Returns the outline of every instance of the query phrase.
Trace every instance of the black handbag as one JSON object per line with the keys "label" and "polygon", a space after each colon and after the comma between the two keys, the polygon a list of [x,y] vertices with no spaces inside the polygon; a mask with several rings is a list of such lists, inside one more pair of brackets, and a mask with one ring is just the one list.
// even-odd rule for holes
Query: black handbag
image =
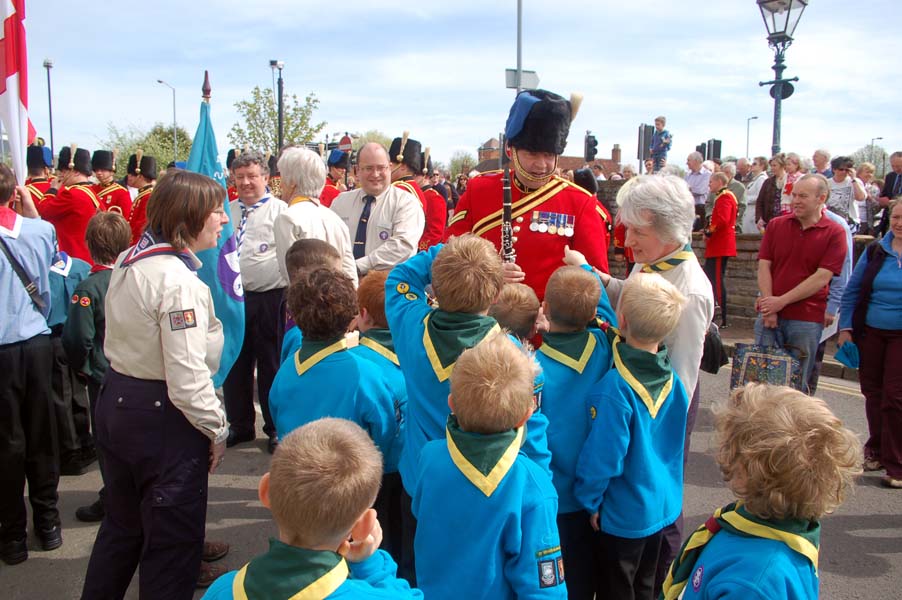
{"label": "black handbag", "polygon": [[718,326],[714,322],[710,322],[704,341],[703,352],[700,367],[701,370],[711,374],[717,374],[720,368],[729,362],[728,356],[721,339]]}

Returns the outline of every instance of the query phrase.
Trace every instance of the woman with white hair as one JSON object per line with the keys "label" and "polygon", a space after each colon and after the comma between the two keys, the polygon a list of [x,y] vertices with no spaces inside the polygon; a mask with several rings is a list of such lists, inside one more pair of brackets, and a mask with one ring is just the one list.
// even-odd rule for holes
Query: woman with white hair
{"label": "woman with white hair", "polygon": [[278,169],[281,174],[282,199],[290,206],[273,222],[279,267],[284,277],[289,280],[284,257],[295,240],[309,238],[321,239],[336,248],[342,257],[342,270],[356,285],[358,278],[348,229],[339,216],[320,202],[319,196],[325,184],[326,170],[322,158],[317,154],[305,148],[290,147],[283,150],[278,161]]}
{"label": "woman with white hair", "polygon": [[[699,403],[698,377],[705,336],[714,315],[714,299],[711,285],[691,247],[691,235],[695,214],[694,199],[685,181],[679,177],[667,175],[645,175],[628,180],[617,194],[618,216],[626,228],[625,246],[632,250],[636,262],[632,272],[657,273],[674,285],[688,300],[675,330],[664,340],[672,366],[691,398],[687,421],[684,455],[684,465],[688,452],[690,437]],[[665,529],[660,558],[656,590],[660,589],[666,570],[679,548],[681,541],[682,515],[677,522]],[[602,280],[612,305],[616,306],[624,282],[597,271]],[[573,263],[580,261],[579,256],[568,256],[567,261]]]}

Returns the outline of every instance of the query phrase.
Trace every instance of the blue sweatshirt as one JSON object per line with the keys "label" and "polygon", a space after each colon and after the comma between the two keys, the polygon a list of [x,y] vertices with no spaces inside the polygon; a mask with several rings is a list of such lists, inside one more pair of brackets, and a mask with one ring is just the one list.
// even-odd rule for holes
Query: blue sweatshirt
{"label": "blue sweatshirt", "polygon": [[[393,268],[386,281],[385,312],[407,388],[407,418],[399,469],[405,491],[412,496],[416,484],[417,464],[423,447],[428,441],[445,438],[445,426],[449,412],[450,374],[460,353],[500,329],[492,317],[449,312],[431,308],[427,302],[425,289],[431,282],[431,265],[443,245],[438,244]],[[550,473],[546,434],[547,420],[538,409],[529,419],[524,452]]]}
{"label": "blue sweatshirt", "polygon": [[302,332],[297,326],[293,326],[285,332],[280,353],[280,364],[283,364],[297,352],[302,347]]}
{"label": "blue sweatshirt", "polygon": [[613,342],[614,370],[609,371],[589,396],[589,411],[593,420],[591,430],[578,459],[573,494],[589,514],[600,512],[601,531],[620,537],[636,539],[646,537],[673,523],[681,513],[683,489],[683,448],[689,399],[682,384],[673,372],[664,346],[655,354],[628,347],[618,336]]}
{"label": "blue sweatshirt", "polygon": [[[902,330],[902,256],[891,249],[894,235],[890,230],[882,239],[880,245],[887,254],[880,270],[874,280],[866,317],[866,325],[876,328],[897,331]],[[861,288],[861,281],[868,262],[866,253],[862,253],[843,294],[840,312],[840,329],[852,330],[852,319]]]}
{"label": "blue sweatshirt", "polygon": [[[334,417],[348,419],[360,425],[371,437],[384,456],[390,456],[399,428],[395,406],[400,402],[380,368],[370,361],[348,352],[346,339],[341,338],[330,342],[306,341],[293,358],[280,367],[270,391],[269,403],[274,425],[280,439],[298,427],[323,417]],[[384,472],[391,472],[392,465],[386,460]]]}
{"label": "blue sweatshirt", "polygon": [[47,325],[52,328],[62,324],[66,321],[69,304],[77,286],[90,275],[91,265],[85,261],[69,256],[63,252],[58,252],[50,269],[49,278],[51,299],[49,316],[47,318]]}

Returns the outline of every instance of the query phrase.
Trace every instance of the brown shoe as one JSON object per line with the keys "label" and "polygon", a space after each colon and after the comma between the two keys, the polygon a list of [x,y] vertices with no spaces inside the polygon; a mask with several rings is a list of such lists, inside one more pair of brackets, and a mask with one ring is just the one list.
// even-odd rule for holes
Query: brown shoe
{"label": "brown shoe", "polygon": [[888,475],[882,477],[881,481],[884,487],[895,489],[902,489],[902,479],[897,479]]}
{"label": "brown shoe", "polygon": [[202,556],[202,561],[207,562],[214,562],[226,556],[230,549],[229,544],[224,542],[214,541],[204,541]]}
{"label": "brown shoe", "polygon": [[223,567],[218,565],[214,565],[202,562],[200,568],[196,588],[202,589],[208,587],[218,578],[226,573],[226,569]]}

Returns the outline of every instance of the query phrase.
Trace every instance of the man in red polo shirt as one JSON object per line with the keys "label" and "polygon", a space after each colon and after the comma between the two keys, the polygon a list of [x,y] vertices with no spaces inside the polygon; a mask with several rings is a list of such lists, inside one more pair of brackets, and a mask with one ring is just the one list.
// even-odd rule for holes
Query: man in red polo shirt
{"label": "man in red polo shirt", "polygon": [[807,391],[808,380],[824,323],[829,284],[833,275],[840,275],[847,250],[843,228],[824,215],[824,206],[829,194],[829,184],[823,176],[809,173],[795,183],[792,192],[791,213],[772,219],[768,225],[760,246],[758,272],[759,297],[756,307],[759,315],[755,325],[756,343],[763,345],[776,345],[777,330],[782,334],[784,345],[799,350],[802,371],[803,391]]}

